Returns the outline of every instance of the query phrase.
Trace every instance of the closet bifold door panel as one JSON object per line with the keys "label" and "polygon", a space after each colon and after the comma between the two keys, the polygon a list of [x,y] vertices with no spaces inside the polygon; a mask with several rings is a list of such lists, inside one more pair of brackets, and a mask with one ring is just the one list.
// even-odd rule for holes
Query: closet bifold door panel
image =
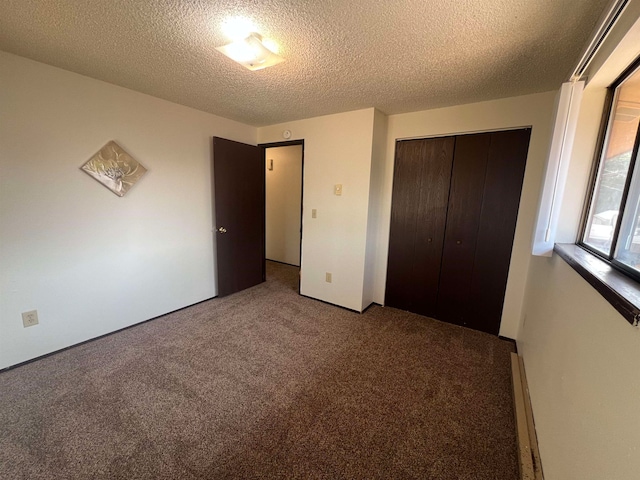
{"label": "closet bifold door panel", "polygon": [[507,281],[523,182],[531,129],[523,129],[492,133],[488,158],[484,192],[472,278],[468,294],[468,302],[470,310],[465,322],[468,327],[498,335],[499,333]]}
{"label": "closet bifold door panel", "polygon": [[387,282],[385,304],[497,335],[499,331],[531,130],[524,129],[397,142],[393,188]]}
{"label": "closet bifold door panel", "polygon": [[399,141],[396,144],[389,247],[385,305],[430,316],[435,314],[450,183],[455,137]]}
{"label": "closet bifold door panel", "polygon": [[435,318],[460,325],[464,325],[469,307],[468,297],[476,253],[476,245],[484,190],[485,176],[491,138],[490,133],[456,136],[453,170],[449,199],[444,246],[442,254],[442,264]]}

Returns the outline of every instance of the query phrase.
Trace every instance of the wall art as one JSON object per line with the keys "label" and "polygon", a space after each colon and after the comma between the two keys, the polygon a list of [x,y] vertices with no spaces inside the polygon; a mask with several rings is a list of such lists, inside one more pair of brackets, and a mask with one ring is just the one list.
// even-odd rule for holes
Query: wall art
{"label": "wall art", "polygon": [[81,168],[85,172],[120,197],[124,196],[131,187],[147,172],[146,168],[132,157],[125,151],[115,141],[110,141],[86,162]]}

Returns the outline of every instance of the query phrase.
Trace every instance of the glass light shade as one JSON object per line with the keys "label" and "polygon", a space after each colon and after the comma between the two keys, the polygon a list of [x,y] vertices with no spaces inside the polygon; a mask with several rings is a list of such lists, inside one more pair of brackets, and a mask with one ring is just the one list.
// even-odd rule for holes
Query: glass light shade
{"label": "glass light shade", "polygon": [[228,57],[252,71],[258,70],[275,65],[285,60],[270,50],[263,44],[261,36],[255,33],[251,33],[248,37],[217,48],[216,49]]}

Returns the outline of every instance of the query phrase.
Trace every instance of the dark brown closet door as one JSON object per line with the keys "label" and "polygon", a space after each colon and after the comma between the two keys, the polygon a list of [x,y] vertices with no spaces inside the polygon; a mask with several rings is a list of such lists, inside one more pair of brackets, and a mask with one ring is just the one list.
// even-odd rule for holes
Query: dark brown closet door
{"label": "dark brown closet door", "polygon": [[460,325],[465,324],[469,302],[469,292],[476,253],[476,246],[490,143],[492,134],[485,133],[481,134],[465,135],[456,138],[452,177],[440,280],[435,318]]}
{"label": "dark brown closet door", "polygon": [[466,326],[497,335],[499,332],[514,236],[531,130],[524,129],[492,133],[487,165],[474,264],[467,300],[470,310],[465,320]]}
{"label": "dark brown closet door", "polygon": [[443,138],[399,141],[396,145],[390,236],[385,305],[427,315],[434,315],[437,296],[448,199],[455,138]]}
{"label": "dark brown closet door", "polygon": [[430,316],[445,321],[496,334],[499,330],[531,129],[465,135],[445,138],[402,141],[397,143],[393,191],[386,301],[387,305]]}

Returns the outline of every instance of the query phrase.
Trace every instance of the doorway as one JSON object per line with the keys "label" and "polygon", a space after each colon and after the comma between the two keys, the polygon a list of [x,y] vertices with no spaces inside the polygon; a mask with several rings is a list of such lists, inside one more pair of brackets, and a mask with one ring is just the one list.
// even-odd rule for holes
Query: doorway
{"label": "doorway", "polygon": [[302,238],[302,207],[304,145],[302,140],[297,141],[263,145],[265,164],[265,256],[267,280],[284,281],[299,293]]}

